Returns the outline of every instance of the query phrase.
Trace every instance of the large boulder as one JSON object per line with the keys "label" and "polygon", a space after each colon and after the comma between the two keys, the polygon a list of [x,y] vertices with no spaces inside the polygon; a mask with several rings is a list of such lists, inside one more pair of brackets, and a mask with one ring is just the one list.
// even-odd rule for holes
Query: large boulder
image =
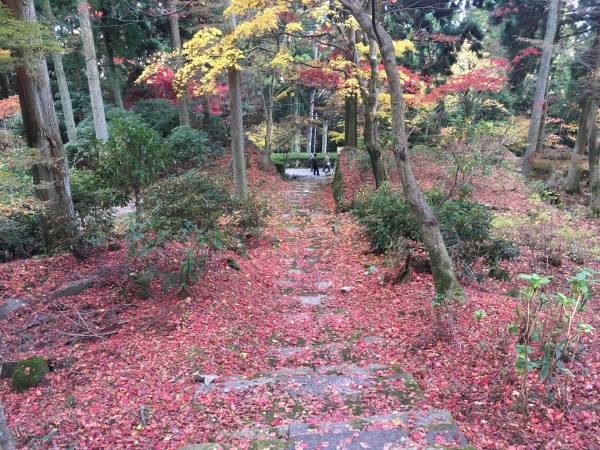
{"label": "large boulder", "polygon": [[7,318],[11,314],[27,305],[27,303],[25,300],[17,298],[8,298],[4,304],[0,306],[0,320]]}
{"label": "large boulder", "polygon": [[41,357],[35,356],[18,362],[11,377],[11,386],[14,391],[21,392],[37,385],[41,382],[50,369],[47,361]]}
{"label": "large boulder", "polygon": [[59,298],[76,295],[90,288],[98,278],[94,277],[86,277],[66,284],[56,289],[50,293],[50,298],[54,299]]}

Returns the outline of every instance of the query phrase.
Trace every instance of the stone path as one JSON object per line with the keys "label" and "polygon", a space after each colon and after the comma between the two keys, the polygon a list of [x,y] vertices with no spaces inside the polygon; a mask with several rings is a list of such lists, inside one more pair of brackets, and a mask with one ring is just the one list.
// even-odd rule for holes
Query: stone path
{"label": "stone path", "polygon": [[[268,357],[275,369],[263,373],[251,379],[238,376],[219,378],[198,388],[196,398],[201,403],[204,397],[236,393],[249,402],[262,395],[289,399],[284,408],[288,419],[282,425],[260,426],[249,425],[219,439],[220,444],[209,443],[187,445],[184,450],[202,450],[231,448],[227,444],[244,438],[250,449],[368,449],[467,448],[467,442],[448,411],[427,408],[425,404],[413,407],[423,396],[419,385],[410,374],[397,367],[389,367],[378,362],[375,354],[370,362],[357,364],[353,356],[354,346],[385,345],[385,339],[379,336],[360,336],[350,342],[324,336],[321,343],[304,344],[299,338],[295,345],[278,341],[269,349]],[[329,181],[325,178],[301,176],[290,182],[293,191],[288,195],[289,209],[284,218],[290,225],[282,224],[289,239],[295,241],[294,234],[302,232],[310,236],[310,245],[306,247],[306,240],[295,239],[303,245],[294,246],[292,254],[285,255],[287,270],[284,278],[279,277],[273,280],[280,289],[281,300],[290,302],[290,311],[280,318],[292,329],[303,323],[317,322],[343,316],[344,312],[329,305],[328,298],[341,292],[341,287],[335,287],[329,276],[329,268],[323,261],[327,242],[333,238],[333,233],[324,220],[330,213],[324,208],[320,208],[311,200]],[[364,400],[375,396],[394,408],[383,413],[365,407]],[[340,421],[325,421],[315,414],[315,403],[329,409],[329,418],[340,409]],[[273,404],[261,405],[263,417],[268,418]],[[313,282],[304,281],[308,272]]]}

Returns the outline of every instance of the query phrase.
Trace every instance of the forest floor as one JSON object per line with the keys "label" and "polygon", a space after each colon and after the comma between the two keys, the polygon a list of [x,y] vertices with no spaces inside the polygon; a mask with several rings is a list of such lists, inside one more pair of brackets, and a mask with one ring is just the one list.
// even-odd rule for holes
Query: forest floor
{"label": "forest floor", "polygon": [[[505,293],[519,284],[515,275],[526,270],[531,261],[523,260],[509,267],[513,280],[466,285],[467,302],[456,307],[452,340],[440,341],[433,336],[432,280],[429,274],[414,274],[409,283],[391,284],[384,281],[388,268],[383,257],[370,252],[368,243],[350,213],[336,214],[329,184],[318,179],[286,181],[251,169],[252,188],[267,197],[273,212],[263,235],[249,242],[247,258],[225,251],[211,259],[200,281],[183,296],[152,286],[152,295],[144,301],[133,296],[122,268],[127,249],[99,250],[82,262],[69,255],[3,264],[0,271],[0,298],[22,298],[27,305],[0,323],[0,361],[39,355],[51,358],[55,367],[42,384],[23,393],[12,393],[7,380],[0,380],[0,395],[19,448],[135,448],[177,449],[188,443],[215,441],[247,449],[254,440],[269,439],[274,449],[281,430],[307,444],[296,448],[320,448],[318,442],[362,448],[386,448],[387,441],[404,439],[406,446],[464,445],[463,436],[474,448],[600,448],[598,406],[600,351],[597,339],[584,340],[585,358],[570,365],[575,378],[568,386],[572,398],[568,408],[557,404],[534,408],[526,420],[518,411],[518,385],[514,371],[514,338],[507,331],[517,300]],[[92,274],[103,279],[77,295],[53,299],[49,294],[57,287]],[[177,245],[164,250],[155,262],[165,270],[176,265]],[[598,305],[592,304],[589,321],[598,330]],[[486,310],[483,320],[474,320],[474,311]],[[231,268],[226,259],[235,257],[240,269]],[[565,275],[572,273],[569,265],[561,269]],[[523,194],[516,187],[512,199]]]}

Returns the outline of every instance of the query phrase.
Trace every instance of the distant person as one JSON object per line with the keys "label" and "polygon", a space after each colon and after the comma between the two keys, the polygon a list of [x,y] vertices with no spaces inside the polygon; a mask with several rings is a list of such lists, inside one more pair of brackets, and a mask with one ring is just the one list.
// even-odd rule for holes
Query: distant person
{"label": "distant person", "polygon": [[311,158],[310,162],[312,175],[319,176],[319,169],[318,164],[315,153],[311,153]]}
{"label": "distant person", "polygon": [[327,154],[326,153],[324,157],[323,170],[323,174],[325,175],[329,175],[331,172],[331,165],[330,160]]}

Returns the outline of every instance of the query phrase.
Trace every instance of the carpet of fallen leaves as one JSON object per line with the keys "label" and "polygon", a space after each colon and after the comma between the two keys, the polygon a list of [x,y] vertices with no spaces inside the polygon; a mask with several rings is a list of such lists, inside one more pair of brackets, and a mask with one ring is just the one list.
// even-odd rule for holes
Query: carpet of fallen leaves
{"label": "carpet of fallen leaves", "polygon": [[[0,380],[0,395],[20,449],[35,441],[43,448],[110,448],[175,449],[187,443],[219,439],[223,431],[247,427],[249,423],[275,425],[284,422],[294,400],[259,390],[251,400],[238,392],[195,400],[194,372],[251,376],[290,365],[319,364],[319,355],[308,352],[274,362],[269,357],[270,347],[356,340],[356,336],[382,336],[386,341],[353,346],[352,361],[397,365],[414,376],[424,394],[417,407],[449,409],[469,441],[477,448],[599,448],[600,424],[598,414],[600,350],[597,340],[584,340],[585,355],[571,364],[575,378],[568,386],[571,397],[569,406],[557,404],[533,408],[527,421],[517,411],[515,392],[519,389],[513,370],[513,337],[507,332],[516,300],[504,294],[521,283],[515,277],[536,267],[526,254],[509,265],[511,281],[466,285],[467,303],[456,308],[451,342],[438,342],[433,339],[432,276],[416,273],[408,284],[384,284],[385,259],[371,253],[359,227],[348,213],[335,215],[330,186],[321,187],[306,207],[321,213],[308,227],[289,214],[289,196],[295,182],[285,182],[272,173],[262,172],[256,159],[251,162],[250,177],[253,189],[268,198],[273,213],[263,236],[250,242],[247,259],[226,251],[212,258],[201,280],[183,297],[153,286],[152,296],[144,301],[133,296],[123,268],[127,249],[99,250],[82,262],[69,255],[8,263],[0,266],[0,299],[15,297],[27,299],[29,304],[0,325],[0,360],[12,360],[34,355],[50,357],[57,365],[42,384],[21,394],[11,392],[7,380]],[[281,291],[291,260],[300,261],[290,286],[314,286],[317,274],[301,263],[313,241],[316,226],[325,234],[316,264],[332,284],[326,307],[340,314],[322,313],[318,320]],[[484,181],[478,195],[488,204],[521,209],[527,197],[518,182],[496,178],[495,183]],[[76,296],[51,301],[47,294],[59,285],[104,270],[106,281]],[[317,397],[306,413],[320,414],[318,420],[341,420],[352,415],[342,407],[324,412]],[[363,398],[365,411],[385,413],[398,406],[378,394]],[[102,339],[77,338],[72,321],[83,318],[102,332]],[[173,263],[179,249],[170,246],[159,257],[164,268]],[[588,321],[598,330],[598,304],[591,302]],[[573,272],[574,265],[567,263],[552,273],[560,279]],[[241,271],[234,270],[225,263],[228,256],[237,258]],[[417,167],[422,179],[431,179],[432,168]],[[279,405],[268,419],[261,413],[266,405]],[[474,320],[475,310],[486,310],[486,318]],[[341,286],[352,286],[352,292],[341,293]],[[366,270],[375,264],[379,271]]]}

